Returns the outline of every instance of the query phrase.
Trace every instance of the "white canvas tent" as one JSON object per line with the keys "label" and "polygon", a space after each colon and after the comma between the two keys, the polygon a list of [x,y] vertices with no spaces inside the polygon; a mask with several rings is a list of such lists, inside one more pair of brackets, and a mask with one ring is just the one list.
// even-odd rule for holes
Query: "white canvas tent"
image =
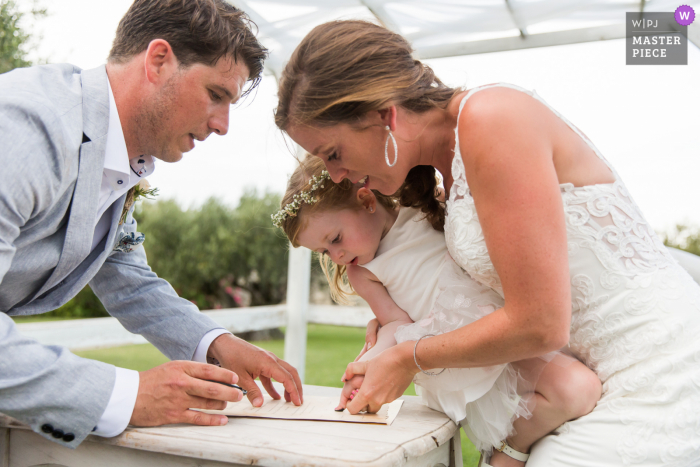
{"label": "white canvas tent", "polygon": [[[314,27],[325,22],[338,19],[364,19],[381,24],[407,38],[413,45],[416,58],[429,59],[625,38],[625,12],[673,12],[680,4],[688,4],[700,13],[700,1],[656,0],[228,0],[233,4],[247,12],[259,27],[259,37],[271,53],[266,63],[266,72],[278,78],[290,55],[305,35]],[[287,301],[288,324],[285,342],[285,359],[299,369],[303,379],[304,374],[310,273],[310,252],[302,248],[290,248]],[[700,48],[700,18],[688,28],[688,39]]]}
{"label": "white canvas tent", "polygon": [[[700,1],[662,0],[228,0],[248,13],[258,26],[260,39],[272,52],[265,66],[269,73],[278,76],[292,52],[304,36],[315,26],[334,19],[364,19],[381,24],[401,34],[411,42],[419,59],[436,58],[623,38],[625,37],[625,12],[673,12],[680,4],[687,4],[699,11]],[[689,27],[690,40],[700,48],[700,26],[694,24]]]}

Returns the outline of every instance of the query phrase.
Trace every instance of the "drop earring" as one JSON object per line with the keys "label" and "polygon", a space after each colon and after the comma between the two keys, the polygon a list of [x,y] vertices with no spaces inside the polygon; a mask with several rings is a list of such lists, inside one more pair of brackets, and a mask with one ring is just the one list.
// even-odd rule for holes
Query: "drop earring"
{"label": "drop earring", "polygon": [[[391,131],[390,127],[388,125],[384,128],[389,131],[385,144],[385,159],[386,163],[389,167],[393,167],[396,163],[398,159],[398,152],[396,140]],[[394,151],[395,157],[393,163],[391,163],[389,158],[388,151],[389,139],[391,139],[393,144]]]}

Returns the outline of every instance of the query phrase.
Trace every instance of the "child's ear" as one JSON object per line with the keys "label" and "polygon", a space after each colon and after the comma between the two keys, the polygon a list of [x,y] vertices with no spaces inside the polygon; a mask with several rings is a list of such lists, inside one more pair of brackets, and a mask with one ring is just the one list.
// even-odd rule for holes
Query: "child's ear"
{"label": "child's ear", "polygon": [[356,195],[358,200],[361,204],[363,208],[367,210],[371,213],[375,212],[376,208],[376,197],[372,191],[365,187],[361,187],[358,191]]}

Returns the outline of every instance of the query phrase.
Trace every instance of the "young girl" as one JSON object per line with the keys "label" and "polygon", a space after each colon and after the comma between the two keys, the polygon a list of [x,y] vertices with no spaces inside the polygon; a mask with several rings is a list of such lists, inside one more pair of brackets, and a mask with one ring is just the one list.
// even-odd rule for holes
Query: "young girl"
{"label": "young girl", "polygon": [[[333,298],[341,302],[345,296],[345,277],[356,293],[367,301],[381,326],[376,344],[360,357],[366,361],[397,342],[415,341],[416,352],[420,340],[464,326],[503,306],[503,298],[491,289],[476,282],[454,263],[447,253],[442,227],[445,214],[429,217],[411,206],[413,200],[396,200],[346,180],[338,184],[331,182],[320,158],[307,157],[291,177],[281,209],[272,219],[283,230],[295,247],[303,246],[321,254],[321,262],[330,284]],[[580,362],[557,352],[545,356],[508,364],[482,368],[422,370],[418,351],[415,364],[420,371],[414,379],[417,391],[429,407],[443,412],[462,425],[475,446],[485,454],[481,462],[496,449],[489,462],[494,466],[523,466],[533,443],[565,422],[589,413],[600,397],[601,385],[597,376]],[[343,409],[362,383],[363,376],[356,376],[345,382],[339,408]],[[426,166],[414,170],[434,170]]]}

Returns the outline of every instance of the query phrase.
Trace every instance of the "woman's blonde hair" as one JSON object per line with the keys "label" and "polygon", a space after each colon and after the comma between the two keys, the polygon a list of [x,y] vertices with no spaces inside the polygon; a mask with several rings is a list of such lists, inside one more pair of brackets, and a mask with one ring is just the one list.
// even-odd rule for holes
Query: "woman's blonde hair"
{"label": "woman's blonde hair", "polygon": [[[356,196],[359,186],[354,185],[346,179],[336,184],[329,178],[322,183],[320,187],[311,193],[316,202],[312,204],[302,203],[295,216],[287,216],[281,223],[281,228],[290,241],[293,247],[299,247],[298,236],[308,223],[308,217],[326,211],[339,211],[345,209],[361,209],[361,205]],[[316,176],[320,176],[325,169],[322,159],[308,155],[301,162],[291,176],[284,196],[281,203],[281,209],[294,201],[295,196],[309,190],[309,180]],[[347,279],[346,266],[333,263],[329,255],[320,253],[319,258],[320,265],[329,283],[332,299],[339,303],[348,303],[348,296],[355,294]],[[391,196],[387,196],[373,190],[379,204],[389,210],[394,209],[399,205],[397,199]]]}
{"label": "woman's blonde hair", "polygon": [[[315,27],[301,42],[291,56],[280,77],[278,89],[279,104],[275,111],[275,122],[280,129],[286,130],[292,125],[330,126],[340,123],[356,124],[361,122],[368,112],[382,109],[394,104],[415,113],[422,113],[432,109],[445,109],[450,101],[461,89],[452,88],[441,82],[430,67],[413,58],[411,46],[405,38],[381,26],[366,21],[348,20],[329,22]],[[412,169],[407,176],[405,185],[397,194],[401,199],[401,205],[420,208],[436,230],[443,230],[445,213],[443,204],[436,202],[435,170],[431,167],[419,166]]]}

